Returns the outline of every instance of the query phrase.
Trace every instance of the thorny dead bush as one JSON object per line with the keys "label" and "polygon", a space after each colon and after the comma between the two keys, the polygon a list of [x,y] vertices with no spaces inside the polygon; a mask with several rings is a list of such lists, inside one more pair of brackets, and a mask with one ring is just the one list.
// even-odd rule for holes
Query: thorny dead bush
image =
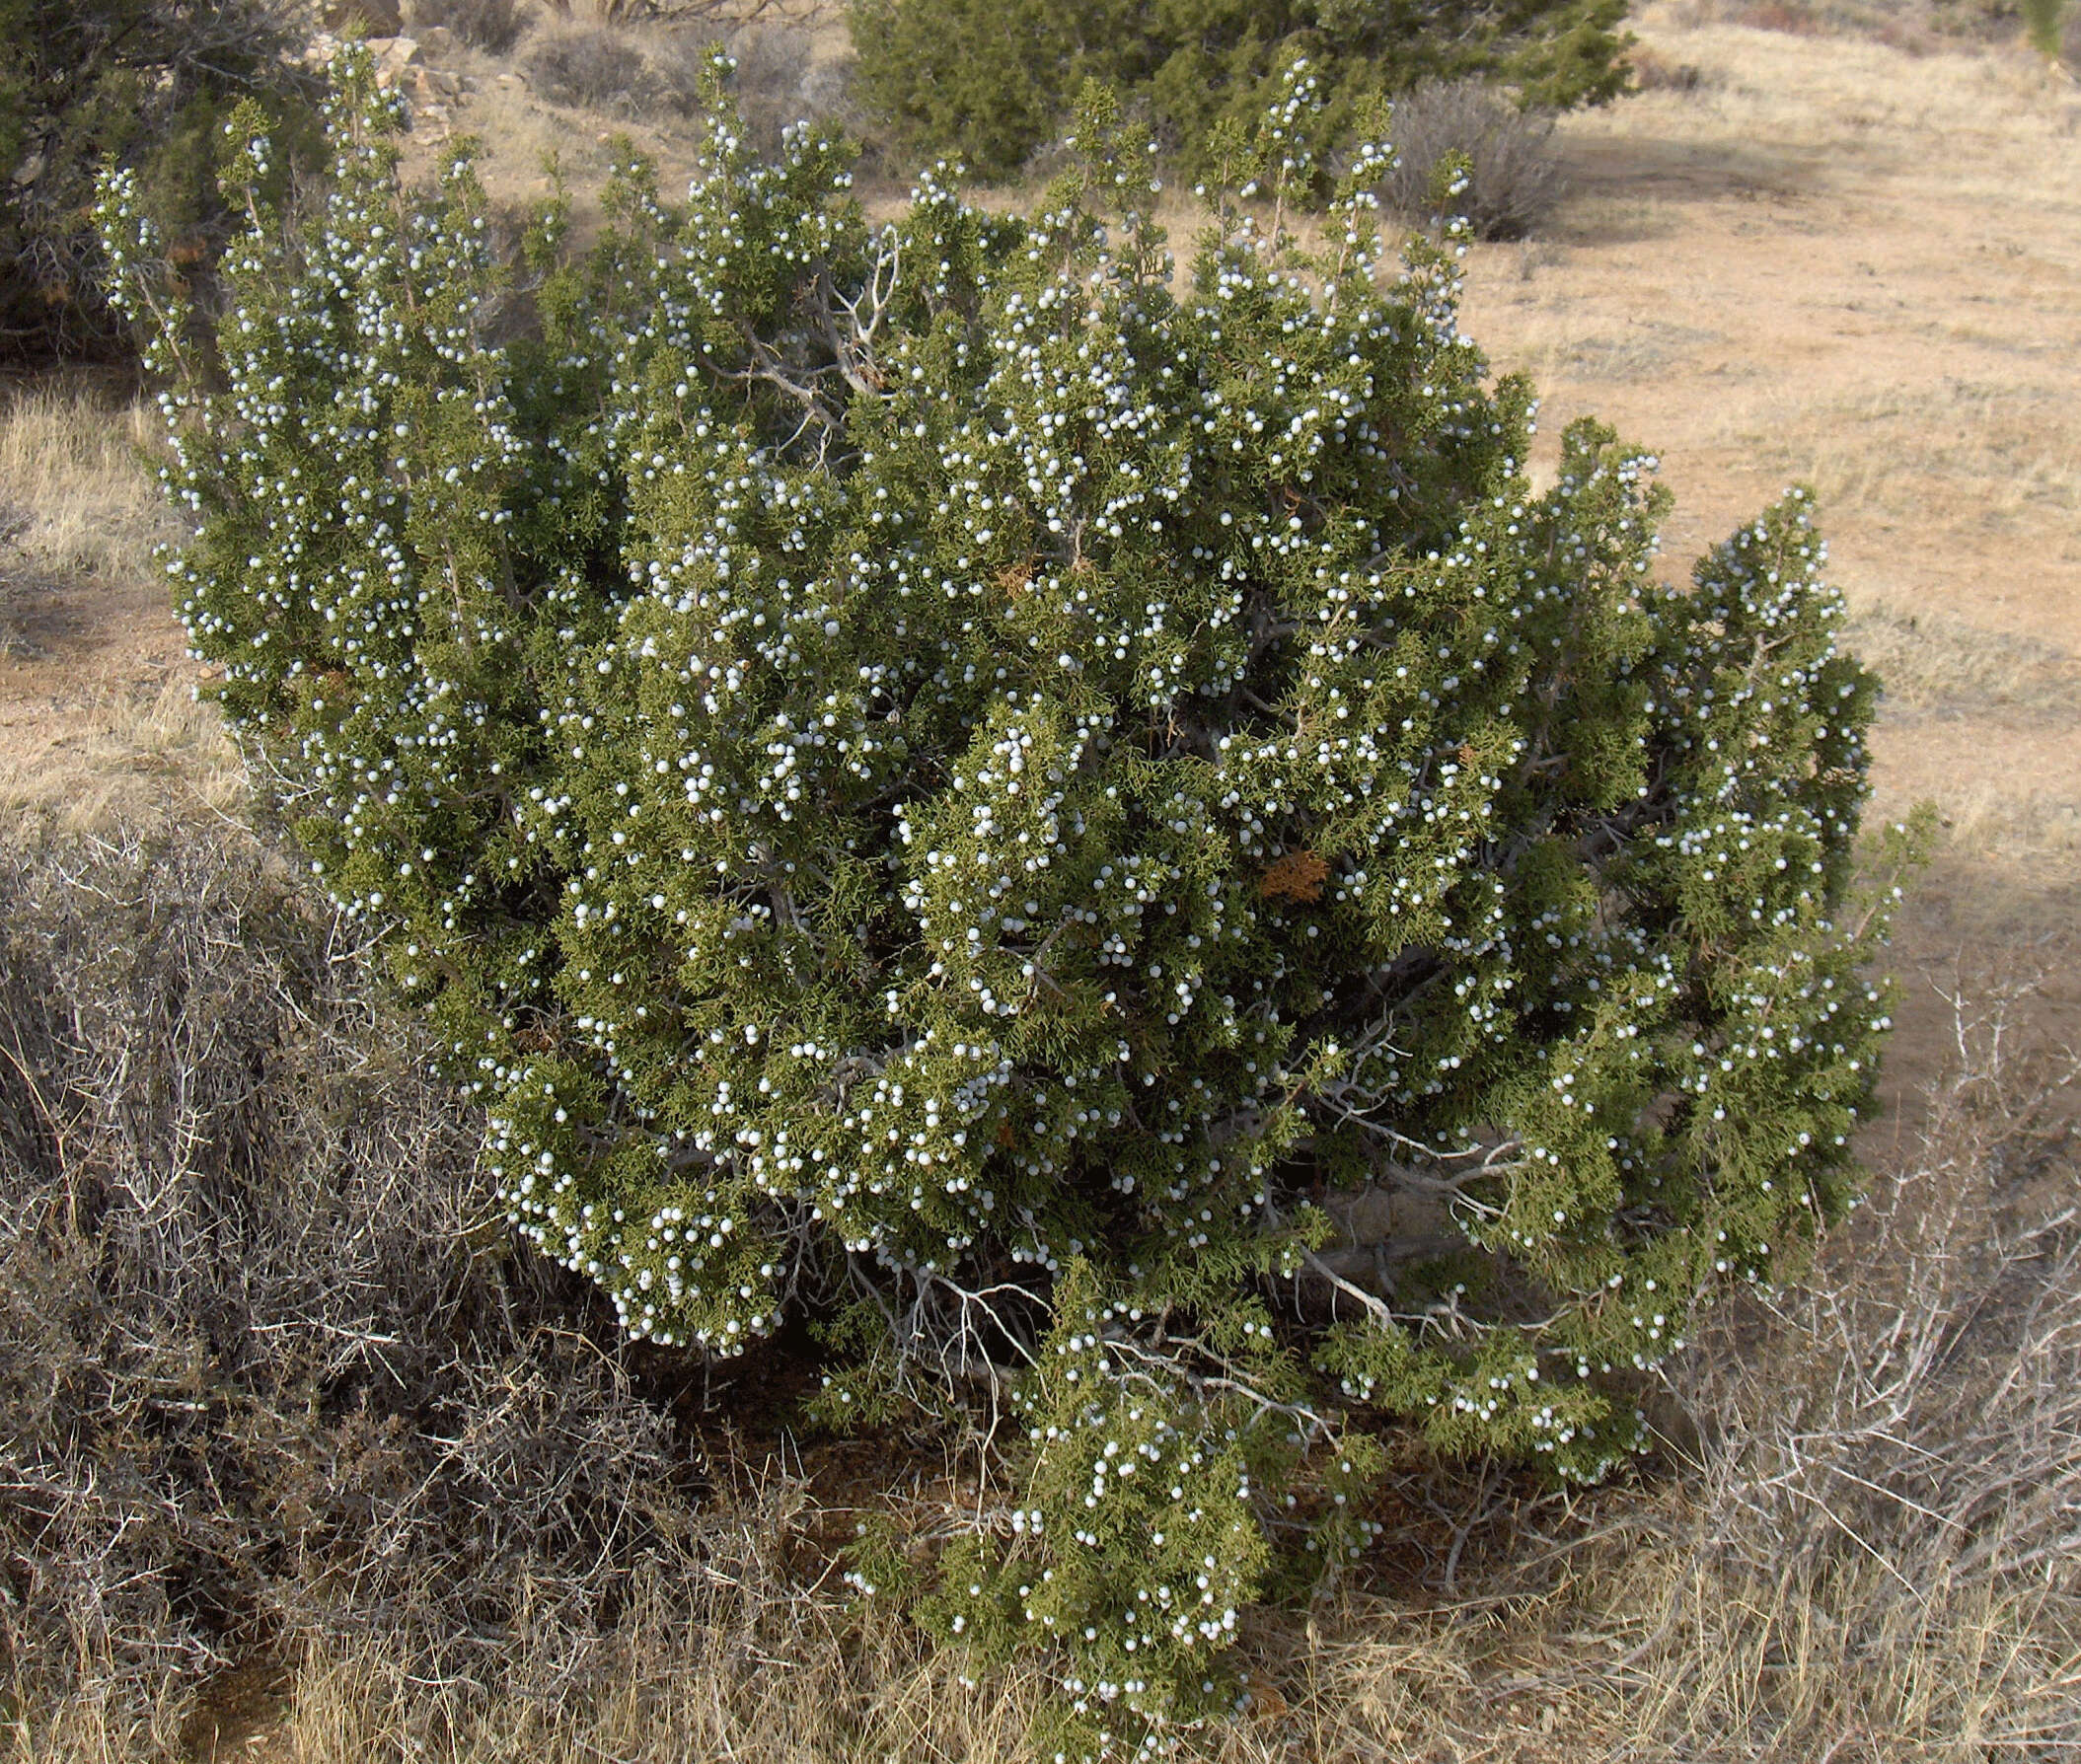
{"label": "thorny dead bush", "polygon": [[1534,231],[1547,217],[1565,190],[1561,168],[1552,146],[1554,123],[1551,113],[1523,110],[1493,88],[1475,79],[1423,86],[1395,103],[1391,129],[1400,160],[1379,185],[1383,203],[1404,215],[1421,216],[1435,209],[1434,171],[1449,154],[1465,156],[1469,182],[1446,206],[1466,219],[1478,237],[1490,240],[1520,239]]}
{"label": "thorny dead bush", "polygon": [[446,27],[470,46],[495,55],[510,52],[527,28],[528,14],[513,0],[419,0],[412,24],[418,30],[436,26]]}
{"label": "thorny dead bush", "polygon": [[622,33],[608,26],[547,37],[530,51],[524,67],[534,89],[551,102],[573,108],[635,113],[649,104],[655,81],[641,51]]}
{"label": "thorny dead bush", "polygon": [[1687,94],[1696,92],[1713,83],[1703,68],[1693,63],[1675,61],[1649,47],[1637,47],[1630,53],[1629,62],[1635,91],[1669,91]]}
{"label": "thorny dead bush", "polygon": [[256,855],[186,834],[45,855],[0,849],[0,1710],[55,1710],[84,1697],[141,1745],[168,1740],[181,1684],[231,1658],[322,1638],[428,1658],[458,1638],[595,1634],[642,1564],[698,1579],[692,1509],[665,1422],[632,1393],[572,1283],[510,1248],[501,1221],[487,1222],[473,1171],[477,1130],[445,1090],[420,1075],[413,1037],[351,991],[359,967],[334,921],[284,894]]}
{"label": "thorny dead bush", "polygon": [[1706,1334],[1675,1390],[1698,1432],[1696,1520],[1648,1635],[1626,1657],[1672,1741],[1720,1758],[1719,1735],[1767,1718],[1782,1756],[1818,1756],[1850,1734],[1874,1757],[2048,1758],[2081,1744],[2075,1666],[2081,1655],[2081,1210],[2073,1143],[2072,1054],[2019,1053],[2024,989],[1989,986],[1956,995],[1957,1063],[1932,1092],[1923,1128],[1854,1218],[1824,1246],[1812,1275],[1774,1297],[1744,1296]]}

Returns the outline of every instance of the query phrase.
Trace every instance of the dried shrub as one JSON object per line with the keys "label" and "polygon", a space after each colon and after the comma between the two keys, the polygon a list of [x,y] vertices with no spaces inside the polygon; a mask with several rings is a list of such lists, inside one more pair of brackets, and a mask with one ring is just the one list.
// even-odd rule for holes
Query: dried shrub
{"label": "dried shrub", "polygon": [[1883,20],[1872,32],[1875,40],[1917,59],[1937,52],[1945,41],[1936,32],[1920,21],[1912,19]]}
{"label": "dried shrub", "polygon": [[1681,1755],[1723,1757],[1745,1724],[1768,1725],[1777,1756],[1819,1756],[1854,1734],[1860,1756],[2020,1759],[2056,1756],[2081,1744],[2081,1705],[2071,1693],[2081,1629],[2081,1177],[2075,1161],[2074,1055],[2043,1048],[2020,1053],[2029,988],[1985,983],[1956,997],[1958,1062],[1933,1089],[1922,1126],[1854,1217],[1825,1243],[1810,1276],[1776,1294],[1750,1293],[1716,1315],[1673,1384],[1698,1442],[1689,1534],[1671,1540],[1684,1564],[1641,1618],[1648,1635],[1628,1653],[1667,1718],[1665,1736]]}
{"label": "dried shrub", "polygon": [[57,1724],[83,1701],[139,1743],[168,1744],[195,1680],[235,1660],[368,1644],[421,1659],[493,1635],[587,1636],[609,1626],[632,1574],[698,1576],[699,1537],[684,1459],[662,1415],[634,1395],[595,1306],[544,1261],[516,1253],[474,1175],[478,1122],[424,1072],[417,1037],[354,991],[359,967],[337,921],[286,889],[260,852],[186,832],[50,852],[0,847],[0,1710]]}
{"label": "dried shrub", "polygon": [[418,0],[413,28],[446,27],[468,46],[489,53],[501,55],[511,51],[527,28],[528,16],[517,0]]}
{"label": "dried shrub", "polygon": [[577,109],[633,113],[645,108],[654,90],[653,76],[641,50],[622,32],[605,26],[548,36],[531,49],[523,66],[533,89],[551,102]]}
{"label": "dried shrub", "polygon": [[1480,239],[1505,240],[1527,236],[1549,215],[1565,189],[1560,164],[1551,146],[1555,122],[1549,113],[1522,110],[1492,87],[1475,80],[1422,86],[1395,104],[1391,131],[1400,161],[1380,186],[1383,201],[1408,216],[1423,214],[1435,208],[1434,172],[1447,155],[1464,155],[1470,175],[1466,188],[1448,203],[1449,212],[1463,216]]}
{"label": "dried shrub", "polygon": [[1825,28],[1823,22],[1810,7],[1799,0],[1753,0],[1750,4],[1740,6],[1732,16],[1732,22],[1752,29],[1799,36],[1820,35]]}
{"label": "dried shrub", "polygon": [[798,122],[844,126],[853,121],[847,64],[814,59],[812,35],[797,22],[750,24],[726,30],[677,31],[656,43],[651,62],[653,89],[659,100],[690,115],[703,107],[703,83],[709,59],[718,47],[728,53],[735,65],[731,88],[749,141],[764,156],[778,155],[783,128]]}

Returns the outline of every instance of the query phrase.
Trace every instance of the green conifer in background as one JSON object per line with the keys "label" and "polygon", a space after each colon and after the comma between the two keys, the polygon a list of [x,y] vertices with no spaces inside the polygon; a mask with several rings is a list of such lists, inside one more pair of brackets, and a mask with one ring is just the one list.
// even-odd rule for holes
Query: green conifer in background
{"label": "green conifer in background", "polygon": [[2032,46],[2046,57],[2056,59],[2062,54],[2064,45],[2062,21],[2065,10],[2065,0],[2021,0],[2027,37]]}
{"label": "green conifer in background", "polygon": [[1318,0],[854,0],[851,17],[858,92],[900,146],[915,155],[958,157],[980,176],[1002,178],[1066,129],[1082,81],[1095,77],[1123,94],[1132,114],[1152,131],[1191,179],[1221,180],[1233,132],[1249,130],[1278,99],[1282,69],[1297,55],[1309,59],[1321,88],[1328,140],[1349,145],[1364,99],[1426,82],[1478,76],[1511,87],[1526,107],[1557,109],[1606,101],[1626,89],[1624,0],[1453,0],[1418,7]]}
{"label": "green conifer in background", "polygon": [[263,0],[0,0],[0,358],[39,363],[55,357],[131,356],[135,347],[101,298],[103,272],[91,214],[97,174],[111,161],[135,171],[136,200],[153,215],[186,275],[202,276],[231,226],[216,185],[216,145],[223,123],[242,97],[263,103],[274,120],[278,151],[270,190],[281,188],[292,153],[314,148],[316,80],[284,58],[291,39],[283,17]]}

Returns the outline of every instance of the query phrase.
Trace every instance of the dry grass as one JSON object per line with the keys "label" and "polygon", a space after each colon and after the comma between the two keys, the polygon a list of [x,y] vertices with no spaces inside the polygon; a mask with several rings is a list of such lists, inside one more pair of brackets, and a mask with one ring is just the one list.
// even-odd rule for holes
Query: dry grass
{"label": "dry grass", "polygon": [[159,811],[208,817],[233,812],[245,797],[244,770],[213,709],[195,701],[196,671],[184,660],[152,552],[177,530],[151,469],[157,412],[95,382],[11,387],[0,401],[0,826],[33,823],[74,833]]}
{"label": "dry grass", "polygon": [[[629,1350],[582,1287],[514,1248],[477,1184],[470,1114],[420,1073],[412,1029],[361,998],[353,951],[249,840],[168,833],[0,855],[0,1756],[15,1764],[240,1755],[310,1764],[371,1759],[1016,1760],[1047,1687],[1031,1666],[968,1687],[896,1624],[851,1613],[835,1586],[831,1553],[864,1491],[917,1479],[913,1515],[929,1526],[941,1467],[891,1436],[860,1455],[743,1443],[703,1419],[690,1362]],[[1724,1311],[1657,1411],[1671,1449],[1637,1484],[1569,1500],[1489,1471],[1410,1471],[1380,1508],[1389,1530],[1369,1575],[1313,1609],[1261,1615],[1246,1643],[1255,1708],[1199,1748],[1232,1764],[1389,1759],[2026,1760],[2081,1744],[2081,1242],[2073,1146],[2056,1126],[2070,1071],[2016,1042],[2013,988],[1961,995],[1954,1065],[1870,1206],[1790,1291]],[[777,1396],[739,1389],[736,1412],[777,1428]]]}
{"label": "dry grass", "polygon": [[2081,682],[2071,653],[2040,637],[1976,626],[1942,613],[1921,614],[1900,603],[1876,602],[1856,610],[1847,624],[1847,637],[1860,659],[1881,677],[1888,702],[1904,710],[1982,715],[1999,711],[2064,720],[2071,715]]}
{"label": "dry grass", "polygon": [[151,576],[152,551],[170,527],[148,463],[155,440],[155,413],[87,381],[71,385],[30,384],[0,389],[0,528],[19,556],[12,569],[118,580]]}
{"label": "dry grass", "polygon": [[187,674],[169,671],[134,683],[85,684],[73,695],[36,708],[24,728],[0,719],[0,817],[66,835],[87,834],[144,813],[163,812],[186,817],[242,814],[248,793],[244,766],[214,706],[198,699]]}
{"label": "dry grass", "polygon": [[1991,317],[1975,325],[1964,319],[1946,321],[1949,335],[1982,349],[2021,356],[2017,369],[1993,384],[1957,383],[1862,390],[1832,409],[1804,404],[1785,411],[1749,410],[1733,439],[1813,484],[1826,506],[1864,518],[1917,519],[1936,490],[1946,511],[1971,521],[1988,536],[2031,538],[2044,521],[2071,521],[2081,514],[2081,430],[2070,422],[2055,390],[2039,385],[2029,363],[2038,346],[2029,338],[2003,333]]}

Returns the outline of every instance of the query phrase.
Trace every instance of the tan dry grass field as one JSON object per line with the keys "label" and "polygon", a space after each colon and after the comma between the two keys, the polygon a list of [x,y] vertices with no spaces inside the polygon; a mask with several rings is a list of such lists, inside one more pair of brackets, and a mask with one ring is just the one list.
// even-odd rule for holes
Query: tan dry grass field
{"label": "tan dry grass field", "polygon": [[[1678,501],[1664,547],[1672,572],[1794,478],[1816,484],[1856,644],[1890,682],[1877,739],[1876,814],[1934,798],[1951,837],[1907,914],[1897,954],[1905,992],[1875,1205],[1778,1310],[1723,1319],[1662,1420],[1672,1441],[1658,1477],[1568,1503],[1506,1480],[1458,1489],[1413,1473],[1398,1487],[1375,1572],[1311,1615],[1264,1618],[1249,1640],[1256,1712],[1213,1744],[1228,1760],[1884,1760],[2047,1759],[2081,1749],[2081,1304],[2067,1085],[2044,1050],[2079,1041],[2081,818],[2081,94],[2018,51],[1752,29],[1657,3],[1634,26],[1661,63],[1699,70],[1692,89],[1650,91],[1561,124],[1570,194],[1540,237],[1473,251],[1465,324],[1498,368],[1529,370],[1544,395],[1544,436],[1593,411],[1659,452]],[[238,1663],[201,1699],[174,1688],[143,1730],[84,1706],[0,1743],[0,1758],[243,1757],[319,1764],[375,1758],[1009,1759],[1038,1686],[1025,1677],[963,1690],[896,1635],[849,1629],[834,1598],[778,1568],[849,1499],[846,1480],[780,1452],[738,1501],[707,1513],[701,1594],[639,1585],[597,1645],[493,1656],[492,1682],[366,1641],[314,1641],[294,1662]],[[76,835],[142,818],[237,818],[245,788],[235,753],[187,698],[195,674],[145,558],[159,533],[141,417],[88,386],[8,391],[0,421],[0,814],[18,825]],[[526,195],[552,144],[579,187],[605,163],[610,123],[541,103],[484,57],[464,57],[478,82],[451,118],[492,146],[494,190]],[[669,169],[688,151],[684,129],[636,129]]]}
{"label": "tan dry grass field", "polygon": [[[2081,887],[2081,90],[2021,53],[1908,52],[1872,39],[1679,23],[1675,7],[1643,13],[1638,34],[1668,61],[1698,69],[1696,89],[1652,91],[1562,125],[1573,193],[1544,240],[1475,251],[1464,325],[1501,367],[1528,369],[1542,390],[1547,434],[1592,411],[1658,452],[1678,500],[1665,553],[1681,564],[1793,479],[1816,487],[1835,578],[1853,608],[1852,641],[1889,683],[1877,734],[1874,813],[1895,815],[1923,798],[1940,805],[1952,840],[1901,929],[1911,973],[1974,945],[2052,940],[2068,973],[2047,1001],[2074,1032],[2071,926]],[[1933,992],[1917,984],[1895,1074],[1925,1078],[1943,1011]]]}

